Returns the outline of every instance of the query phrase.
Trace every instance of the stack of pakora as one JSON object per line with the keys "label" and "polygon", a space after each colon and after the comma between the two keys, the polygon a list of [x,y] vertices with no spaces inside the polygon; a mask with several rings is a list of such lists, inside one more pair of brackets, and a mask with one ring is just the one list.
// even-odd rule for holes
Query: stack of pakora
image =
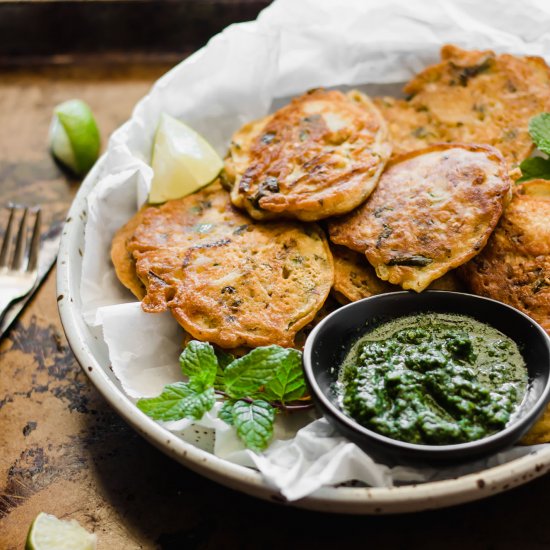
{"label": "stack of pakora", "polygon": [[[550,335],[550,181],[537,180],[515,185],[519,165],[534,149],[527,127],[531,117],[550,110],[550,70],[542,58],[498,55],[491,51],[466,51],[451,45],[443,46],[441,62],[420,72],[404,88],[407,98],[370,98],[356,90],[346,93],[319,89],[308,92],[272,114],[244,126],[233,135],[221,178],[194,194],[156,206],[145,206],[117,233],[110,254],[119,280],[141,301],[145,312],[170,311],[190,336],[230,349],[274,344],[301,347],[305,332],[333,307],[329,292],[341,303],[395,290],[437,288],[469,291],[511,304],[537,320]],[[550,415],[549,411],[525,440],[532,443],[550,440]]]}
{"label": "stack of pakora", "polygon": [[181,199],[169,201],[160,207],[146,207],[118,232],[113,242],[112,257],[119,280],[141,300],[144,311],[154,313],[169,309],[186,331],[195,338],[209,341],[225,348],[252,347],[273,344],[292,347],[296,333],[311,321],[322,307],[330,292],[334,277],[333,262],[326,236],[318,226],[292,221],[257,222],[233,206],[226,191],[216,182],[198,192]]}
{"label": "stack of pakora", "polygon": [[549,95],[550,73],[546,63],[541,57],[515,56],[506,54],[498,55],[491,51],[466,51],[452,45],[445,45],[441,51],[441,63],[428,67],[413,78],[404,88],[407,100],[377,97],[374,101],[387,121],[393,145],[393,154],[398,155],[436,143],[451,142],[486,144],[496,147],[502,154],[512,170],[533,151],[533,144],[528,131],[528,119],[549,109]]}
{"label": "stack of pakora", "polygon": [[194,194],[156,206],[144,206],[114,237],[111,256],[120,281],[140,299],[146,312],[170,311],[190,336],[228,348],[268,345],[300,346],[299,333],[321,313],[331,290],[340,303],[407,288],[419,292],[427,288],[465,289],[512,304],[530,315],[550,332],[550,194],[547,181],[513,185],[519,163],[533,151],[528,125],[530,118],[550,109],[550,70],[542,59],[444,46],[441,61],[418,74],[404,87],[408,99],[370,98],[358,91],[343,92],[318,89],[304,94],[272,114],[244,126],[233,135],[221,179]]}

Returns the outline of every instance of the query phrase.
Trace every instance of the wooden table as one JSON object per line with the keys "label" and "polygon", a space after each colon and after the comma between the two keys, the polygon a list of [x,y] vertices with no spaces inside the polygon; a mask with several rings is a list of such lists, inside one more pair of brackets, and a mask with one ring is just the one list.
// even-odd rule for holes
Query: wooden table
{"label": "wooden table", "polygon": [[[392,517],[350,517],[313,513],[260,501],[225,488],[195,474],[171,460],[146,443],[115,414],[88,381],[69,348],[58,317],[55,295],[55,273],[51,273],[0,346],[0,550],[22,549],[29,524],[43,510],[63,518],[74,518],[98,535],[100,549],[232,549],[329,548],[342,547],[450,549],[541,548],[550,547],[550,523],[547,518],[550,501],[550,477],[541,478],[512,491],[481,502],[434,512]],[[28,202],[47,203],[50,220],[63,217],[79,185],[63,175],[48,154],[46,137],[52,109],[58,103],[73,96],[87,100],[94,110],[105,142],[109,133],[127,119],[135,102],[146,92],[154,80],[169,68],[169,64],[89,64],[85,66],[44,66],[0,70],[0,204],[19,196]]]}

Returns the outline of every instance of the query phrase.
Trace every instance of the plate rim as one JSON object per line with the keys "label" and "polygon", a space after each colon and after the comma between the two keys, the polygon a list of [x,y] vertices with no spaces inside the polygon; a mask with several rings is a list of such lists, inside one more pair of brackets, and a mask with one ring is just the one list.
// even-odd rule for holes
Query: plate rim
{"label": "plate rim", "polygon": [[391,514],[435,509],[473,501],[508,490],[550,472],[550,444],[527,455],[488,469],[451,479],[386,488],[378,487],[324,487],[297,501],[287,501],[276,488],[265,481],[259,472],[227,461],[184,441],[142,413],[123,392],[110,379],[105,370],[110,365],[102,365],[86,342],[95,337],[89,330],[79,310],[79,286],[87,208],[87,198],[97,182],[105,160],[105,153],[97,162],[82,183],[70,207],[62,233],[57,265],[57,302],[62,325],[69,344],[79,364],[99,392],[114,409],[133,429],[162,452],[192,470],[232,489],[273,502],[319,511],[352,514]]}

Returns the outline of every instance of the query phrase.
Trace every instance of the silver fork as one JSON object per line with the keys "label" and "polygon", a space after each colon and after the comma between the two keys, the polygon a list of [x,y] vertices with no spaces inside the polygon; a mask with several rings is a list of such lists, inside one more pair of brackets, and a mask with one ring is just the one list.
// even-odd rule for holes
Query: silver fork
{"label": "silver fork", "polygon": [[[33,210],[36,214],[30,244],[27,237],[29,208],[12,205],[10,209],[9,218],[0,252],[0,320],[13,302],[26,296],[33,288],[36,283],[38,275],[37,269],[40,244],[40,232],[41,216],[40,209]],[[23,211],[15,239],[15,249],[11,255],[12,243],[14,239],[15,212],[22,207]]]}

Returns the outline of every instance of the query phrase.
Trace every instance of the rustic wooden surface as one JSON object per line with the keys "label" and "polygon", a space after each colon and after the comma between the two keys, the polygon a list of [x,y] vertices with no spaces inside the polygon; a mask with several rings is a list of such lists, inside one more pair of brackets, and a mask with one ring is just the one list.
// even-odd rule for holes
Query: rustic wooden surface
{"label": "rustic wooden surface", "polygon": [[[40,510],[77,520],[98,535],[100,549],[216,549],[327,548],[342,547],[450,549],[543,548],[550,547],[550,526],[547,519],[550,485],[549,476],[492,499],[441,511],[393,517],[348,517],[313,513],[259,501],[219,486],[193,473],[162,455],[128,428],[90,384],[76,362],[65,340],[56,309],[54,276],[53,272],[0,346],[0,550],[22,549],[29,524]],[[128,117],[135,102],[168,67],[163,65],[102,67],[91,64],[84,68],[50,67],[0,71],[0,204],[14,198],[48,205],[50,220],[62,218],[79,184],[66,178],[48,155],[46,134],[53,105],[74,96],[88,100],[96,114],[104,138]]]}

